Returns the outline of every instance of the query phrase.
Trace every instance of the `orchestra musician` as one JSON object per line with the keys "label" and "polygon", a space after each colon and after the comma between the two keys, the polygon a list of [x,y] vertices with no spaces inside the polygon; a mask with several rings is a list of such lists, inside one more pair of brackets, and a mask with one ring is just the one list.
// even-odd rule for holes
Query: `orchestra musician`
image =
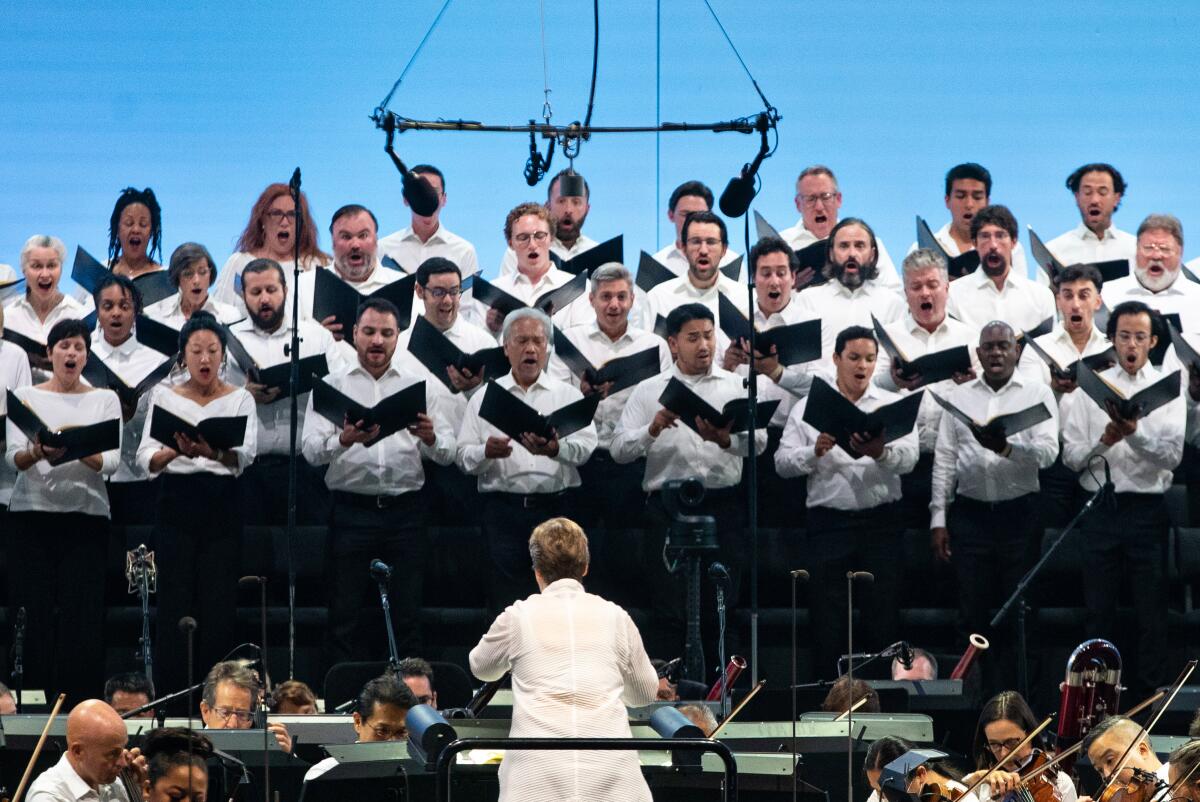
{"label": "orchestra musician", "polygon": [[209,778],[207,761],[214,755],[211,741],[203,735],[184,728],[163,728],[153,730],[146,734],[142,749],[145,756],[147,771],[146,785],[143,792],[146,802],[206,802]]}
{"label": "orchestra musician", "polygon": [[[103,653],[104,580],[110,509],[104,478],[118,469],[120,447],[53,465],[66,451],[27,437],[14,422],[10,408],[6,428],[6,463],[17,471],[4,530],[7,551],[10,618],[13,622],[19,608],[26,608],[28,633],[25,649],[25,680],[28,686],[67,693],[69,699],[85,699],[103,683],[103,662],[92,658]],[[96,390],[82,381],[81,374],[89,354],[89,330],[80,320],[64,319],[49,330],[47,353],[52,373],[44,383],[17,388],[14,396],[40,418],[50,431],[121,419],[120,403],[112,390]]]}
{"label": "orchestra musician", "polygon": [[[969,786],[986,775],[987,779],[976,791],[982,802],[1002,798],[1022,784],[1022,772],[1041,764],[1035,758],[1042,753],[1033,743],[1023,746],[1002,769],[996,770],[995,766],[1021,744],[1038,726],[1038,722],[1023,697],[1015,691],[1005,691],[990,699],[981,711],[974,738],[972,752],[976,770],[962,779]],[[1077,794],[1074,784],[1066,772],[1050,769],[1040,775],[1045,781],[1052,782],[1057,802],[1075,802]]]}
{"label": "orchestra musician", "polygon": [[1168,773],[1171,790],[1171,799],[1187,802],[1200,802],[1200,741],[1192,740],[1171,752],[1168,763]]}
{"label": "orchestra musician", "polygon": [[[917,752],[909,752],[889,764],[885,764],[884,772],[903,772],[904,792],[915,798],[919,797],[925,802],[978,802],[975,793],[966,794],[967,786],[963,784],[961,773],[947,758],[944,753],[936,752],[940,757],[928,758]],[[884,799],[899,800],[896,786],[889,784],[888,779],[881,774],[881,788]],[[923,792],[926,787],[935,784],[940,787],[943,797],[927,796]]]}
{"label": "orchestra musician", "polygon": [[[1110,778],[1129,746],[1136,738],[1136,744],[1115,781],[1128,784],[1134,777],[1136,771],[1146,772],[1165,782],[1169,781],[1170,764],[1161,762],[1158,758],[1149,737],[1142,726],[1126,716],[1109,716],[1089,731],[1083,741],[1083,748],[1093,766],[1100,775],[1101,779],[1106,781]],[[1091,797],[1081,796],[1078,802],[1092,802]]]}
{"label": "orchestra musician", "polygon": [[[575,522],[556,517],[537,526],[528,539],[528,550],[540,592],[510,605],[494,622],[470,654],[471,671],[482,681],[498,680],[511,671],[514,700],[510,737],[632,737],[626,708],[647,705],[655,701],[659,682],[635,624],[624,610],[603,598],[586,592],[581,582],[589,569],[588,537]],[[649,802],[651,795],[634,752],[518,751],[507,753],[499,771],[500,802],[557,802],[570,799],[622,802]]]}
{"label": "orchestra musician", "polygon": [[[241,549],[242,516],[239,508],[237,478],[255,458],[257,438],[254,398],[247,391],[223,381],[219,372],[225,359],[226,331],[210,314],[199,310],[184,324],[179,336],[180,360],[188,378],[178,385],[159,385],[153,392],[137,457],[139,466],[153,476],[158,487],[155,521],[156,562],[158,571],[156,661],[162,689],[182,688],[187,674],[183,657],[186,653],[183,636],[176,624],[181,617],[192,614],[200,623],[196,656],[202,666],[217,662],[227,648],[225,626],[236,618],[236,587],[240,567],[237,557]],[[173,442],[163,443],[151,436],[154,408],[159,407],[193,424],[209,418],[246,418],[243,444],[227,449],[213,447],[202,437],[194,440],[178,432]]]}
{"label": "orchestra musician", "polygon": [[[405,740],[408,734],[406,724],[408,710],[420,703],[406,683],[390,673],[368,681],[362,688],[357,698],[352,716],[352,723],[356,735],[355,743],[368,743]],[[304,776],[305,782],[315,779],[339,764],[337,758],[330,756],[311,766]]]}
{"label": "orchestra musician", "polygon": [[127,749],[128,736],[124,721],[106,702],[98,699],[88,699],[76,705],[67,718],[66,750],[55,765],[38,776],[29,787],[24,802],[142,802],[131,798],[123,784],[117,781],[128,770],[135,789],[142,789],[147,777],[146,759],[137,748]]}
{"label": "orchestra musician", "polygon": [[880,778],[883,767],[897,759],[914,748],[913,744],[906,740],[897,736],[884,736],[873,741],[868,748],[864,759],[863,770],[869,785],[872,791],[866,802],[880,802],[881,797]]}

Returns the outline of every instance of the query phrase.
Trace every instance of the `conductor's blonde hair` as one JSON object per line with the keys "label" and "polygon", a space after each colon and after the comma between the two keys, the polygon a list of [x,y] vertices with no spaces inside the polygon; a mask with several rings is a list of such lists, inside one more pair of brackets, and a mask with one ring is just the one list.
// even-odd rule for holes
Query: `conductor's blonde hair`
{"label": "conductor's blonde hair", "polygon": [[539,573],[547,585],[561,579],[582,580],[590,561],[587,536],[581,527],[573,521],[564,517],[548,519],[534,529],[529,540],[529,550],[534,569]]}

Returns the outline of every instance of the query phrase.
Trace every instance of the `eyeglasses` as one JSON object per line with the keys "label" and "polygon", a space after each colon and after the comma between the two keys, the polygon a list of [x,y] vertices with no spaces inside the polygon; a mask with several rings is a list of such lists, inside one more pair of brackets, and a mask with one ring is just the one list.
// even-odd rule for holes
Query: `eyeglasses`
{"label": "eyeglasses", "polygon": [[212,709],[215,714],[221,719],[226,721],[231,718],[235,719],[239,722],[247,722],[253,719],[253,711],[241,710],[225,707],[217,707]]}
{"label": "eyeglasses", "polygon": [[835,192],[824,192],[807,195],[801,195],[800,198],[803,204],[807,206],[815,206],[820,202],[829,203],[841,193]]}
{"label": "eyeglasses", "polygon": [[1012,752],[1024,739],[1022,738],[1012,738],[1002,741],[987,741],[987,747],[992,753],[1005,752]]}
{"label": "eyeglasses", "polygon": [[545,231],[539,231],[531,234],[527,233],[523,233],[514,235],[513,238],[517,243],[525,244],[529,242],[531,238],[538,242],[543,242],[549,238],[549,233]]}
{"label": "eyeglasses", "polygon": [[289,211],[275,210],[271,210],[266,213],[271,219],[277,223],[285,219],[292,220],[296,220],[296,211],[294,210]]}
{"label": "eyeglasses", "polygon": [[449,297],[457,297],[461,295],[463,291],[461,287],[447,288],[435,287],[437,288],[426,288],[425,291],[435,299],[440,300]]}
{"label": "eyeglasses", "polygon": [[1116,340],[1121,343],[1126,344],[1135,341],[1138,345],[1147,343],[1151,335],[1144,332],[1135,332],[1119,331],[1116,335]]}
{"label": "eyeglasses", "polygon": [[711,238],[689,237],[686,242],[687,245],[691,247],[700,247],[701,245],[705,245],[711,248],[714,248],[722,244],[722,240],[715,238]]}
{"label": "eyeglasses", "polygon": [[399,740],[407,738],[407,728],[402,726],[397,728],[388,727],[381,725],[373,725],[369,727],[378,740]]}
{"label": "eyeglasses", "polygon": [[1177,250],[1174,244],[1143,243],[1138,245],[1138,250],[1142,253],[1150,255],[1159,253],[1166,254],[1172,254]]}

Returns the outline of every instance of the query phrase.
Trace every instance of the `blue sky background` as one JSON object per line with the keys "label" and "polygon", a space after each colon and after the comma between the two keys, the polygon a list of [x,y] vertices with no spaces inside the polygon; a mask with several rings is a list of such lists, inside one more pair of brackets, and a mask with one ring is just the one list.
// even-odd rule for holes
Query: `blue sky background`
{"label": "blue sky background", "polygon": [[[1131,185],[1116,223],[1129,231],[1150,211],[1175,212],[1200,239],[1197,151],[1200,3],[1148,7],[1122,2],[1008,4],[865,2],[818,3],[711,0],[763,90],[783,115],[778,153],[761,170],[763,188],[755,207],[779,227],[795,223],[793,179],[805,164],[826,163],[839,175],[846,213],[867,218],[897,257],[913,239],[913,214],[944,223],[942,175],[954,162],[978,160],[994,173],[993,197],[1049,239],[1079,222],[1063,179],[1083,161],[1112,161]],[[367,119],[406,63],[443,0],[384,3],[270,2],[65,3],[20,1],[5,3],[0,42],[0,261],[16,265],[21,245],[32,233],[52,233],[103,256],[113,200],[124,185],[153,186],[164,208],[164,256],[185,239],[206,243],[220,264],[229,255],[257,194],[270,181],[286,181],[298,164],[328,251],[327,219],[337,206],[355,200],[376,210],[384,234],[408,224],[397,175],[382,151],[383,136]],[[521,123],[542,113],[542,65],[538,2],[455,0],[391,103],[401,116]],[[666,195],[681,180],[700,177],[718,192],[757,148],[756,136],[695,133],[663,135],[657,166],[654,135],[612,135],[586,143],[576,165],[591,183],[593,208],[584,231],[599,240],[624,231],[628,262],[674,237],[665,216]],[[528,144],[521,135],[409,132],[397,139],[405,161],[437,163],[448,175],[447,227],[475,242],[486,273],[495,273],[504,246],[501,231],[505,211],[524,199],[544,199],[545,183],[530,190],[521,176]],[[661,0],[662,120],[711,121],[753,114],[761,104],[701,0]],[[601,3],[601,48],[594,124],[647,124],[655,120],[656,3],[609,0]],[[566,123],[584,116],[591,57],[591,2],[563,0],[545,7],[554,121]]]}

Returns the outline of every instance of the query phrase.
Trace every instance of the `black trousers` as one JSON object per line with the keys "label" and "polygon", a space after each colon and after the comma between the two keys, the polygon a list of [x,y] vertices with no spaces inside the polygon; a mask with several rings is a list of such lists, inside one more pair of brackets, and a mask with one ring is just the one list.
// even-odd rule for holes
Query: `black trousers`
{"label": "black trousers", "polygon": [[[774,460],[782,434],[782,428],[772,426],[767,428],[768,442],[766,450],[756,458],[756,468],[758,495],[758,523],[761,528],[783,529],[804,527],[806,519],[807,477],[786,478],[780,477],[776,470]],[[742,484],[744,494],[746,476]]]}
{"label": "black trousers", "polygon": [[984,695],[989,697],[1006,688],[1017,687],[1016,613],[1010,614],[999,633],[989,627],[993,608],[998,608],[1007,598],[1038,557],[1043,533],[1038,493],[1031,493],[1013,500],[989,503],[960,496],[955,499],[949,511],[947,523],[950,536],[951,562],[954,569],[959,600],[959,633],[963,649],[971,632],[986,636],[993,646],[981,662]]}
{"label": "black trousers", "polygon": [[348,660],[380,659],[387,656],[387,633],[383,623],[378,586],[368,568],[375,558],[381,559],[394,569],[388,587],[392,624],[400,659],[420,654],[422,644],[420,616],[424,574],[428,544],[425,531],[427,520],[423,495],[418,491],[392,496],[375,496],[333,491],[330,525],[328,664]]}
{"label": "black trousers", "polygon": [[104,583],[109,520],[102,517],[77,513],[9,512],[5,524],[8,552],[9,622],[15,624],[19,607],[27,610],[24,643],[24,688],[45,688],[48,700],[60,693],[67,693],[66,709],[85,699],[96,697],[104,679]]}
{"label": "black trousers", "polygon": [[483,500],[483,530],[492,566],[488,596],[490,612],[497,614],[514,601],[525,598],[538,590],[529,553],[528,542],[533,529],[548,519],[561,516],[572,517],[575,494],[569,490],[553,494],[539,494],[481,493]]}
{"label": "black trousers", "polygon": [[431,525],[445,527],[452,526],[463,527],[479,525],[481,508],[477,477],[465,474],[454,464],[444,466],[430,460],[423,460],[422,465],[426,479],[422,492],[426,497]]}
{"label": "black trousers", "polygon": [[158,490],[157,485],[151,480],[127,482],[107,482],[106,486],[109,498],[112,524],[120,526],[142,525],[149,526],[155,522],[155,512]]}
{"label": "black trousers", "polygon": [[[709,489],[700,505],[687,511],[689,515],[709,515],[715,517],[719,548],[714,552],[705,552],[700,559],[701,581],[701,638],[704,657],[705,676],[687,678],[707,683],[719,676],[718,657],[718,625],[716,588],[706,573],[710,564],[719,560],[729,569],[732,586],[726,597],[727,614],[726,657],[742,647],[734,619],[743,571],[747,566],[744,498],[740,487]],[[648,494],[646,502],[647,527],[641,551],[640,581],[648,589],[651,620],[644,634],[649,655],[668,660],[684,654],[687,631],[686,606],[687,580],[684,561],[668,555],[675,570],[670,572],[664,560],[664,548],[672,521],[661,496],[661,492]]]}
{"label": "black trousers", "polygon": [[[288,455],[268,454],[259,456],[245,470],[239,479],[244,524],[260,526],[285,526],[287,521],[288,477]],[[298,455],[297,466],[297,524],[302,525],[321,525],[329,519],[329,492],[319,471]]]}
{"label": "black trousers", "polygon": [[904,564],[903,528],[897,502],[859,511],[845,511],[824,507],[810,507],[808,511],[808,537],[810,549],[810,616],[812,623],[816,672],[819,678],[836,677],[837,658],[848,652],[847,613],[848,600],[847,571],[866,571],[875,575],[872,583],[856,582],[852,593],[860,612],[854,631],[854,652],[876,651],[901,638],[899,612],[901,599],[900,586]]}
{"label": "black trousers", "polygon": [[158,575],[155,657],[156,690],[163,694],[186,687],[188,676],[186,637],[177,626],[181,618],[189,615],[197,620],[192,680],[198,683],[212,666],[240,641],[236,617],[238,580],[241,575],[242,521],[237,478],[206,473],[176,475],[164,473],[155,481],[159,490],[155,523],[155,546]]}
{"label": "black trousers", "polygon": [[908,529],[925,530],[929,528],[930,516],[929,506],[931,498],[931,477],[934,454],[922,451],[913,470],[901,476],[901,499],[899,503],[903,526]]}
{"label": "black trousers", "polygon": [[588,535],[591,566],[587,579],[588,589],[624,607],[632,606],[639,597],[639,587],[636,577],[636,566],[645,524],[645,493],[641,487],[645,469],[644,459],[625,464],[615,463],[607,450],[597,449],[586,464],[579,468],[582,484],[574,500],[572,518],[582,526]]}
{"label": "black trousers", "polygon": [[[1170,680],[1167,669],[1168,631],[1167,627],[1168,597],[1164,566],[1169,521],[1163,497],[1159,494],[1116,493],[1115,508],[1102,506],[1085,517],[1080,526],[1083,536],[1084,597],[1088,611],[1087,636],[1111,639],[1134,666],[1131,688],[1141,693],[1150,691]],[[1137,636],[1121,637],[1117,625],[1117,605],[1121,587],[1129,587],[1135,612]]]}
{"label": "black trousers", "polygon": [[1063,528],[1073,518],[1083,504],[1085,498],[1078,481],[1078,473],[1066,467],[1062,462],[1061,453],[1049,468],[1039,471],[1041,524],[1046,527]]}

